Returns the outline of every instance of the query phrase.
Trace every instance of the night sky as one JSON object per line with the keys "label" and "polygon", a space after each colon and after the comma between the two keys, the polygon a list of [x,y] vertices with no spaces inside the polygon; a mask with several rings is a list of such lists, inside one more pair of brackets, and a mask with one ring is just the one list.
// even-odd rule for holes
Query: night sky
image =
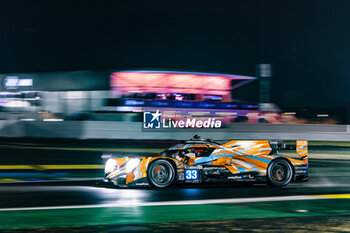
{"label": "night sky", "polygon": [[[283,107],[301,107],[306,106],[329,107],[342,107],[350,105],[350,28],[350,0],[324,1],[251,1],[247,0],[237,1],[191,1],[68,1],[7,1],[1,0],[0,5],[0,73],[100,69],[163,68],[227,73],[256,76],[255,65],[261,63],[271,63],[274,67],[272,82],[272,101]],[[257,99],[257,85],[253,83],[237,92],[244,99]]]}

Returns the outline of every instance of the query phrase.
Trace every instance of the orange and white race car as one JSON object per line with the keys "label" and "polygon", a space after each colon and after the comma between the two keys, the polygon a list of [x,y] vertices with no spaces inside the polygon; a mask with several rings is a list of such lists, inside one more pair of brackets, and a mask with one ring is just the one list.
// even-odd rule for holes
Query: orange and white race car
{"label": "orange and white race car", "polygon": [[151,186],[159,188],[164,188],[168,187],[174,183],[205,183],[240,182],[244,181],[257,182],[266,182],[272,186],[281,187],[286,185],[294,181],[306,181],[308,177],[308,154],[307,141],[296,141],[296,150],[298,157],[293,158],[278,154],[278,149],[283,148],[284,143],[275,141],[261,140],[232,140],[222,144],[208,139],[200,139],[197,135],[192,139],[176,145],[154,156],[124,156],[112,155],[107,161],[105,165],[105,176],[104,181],[121,187],[136,186]]}

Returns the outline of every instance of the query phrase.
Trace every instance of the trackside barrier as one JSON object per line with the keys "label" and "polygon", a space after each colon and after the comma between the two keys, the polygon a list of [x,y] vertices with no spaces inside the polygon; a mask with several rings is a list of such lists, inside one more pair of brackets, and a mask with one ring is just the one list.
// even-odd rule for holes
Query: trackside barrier
{"label": "trackside barrier", "polygon": [[174,131],[142,131],[142,123],[138,122],[122,122],[88,121],[54,121],[50,122],[44,121],[0,121],[0,137],[20,137],[43,138],[64,138],[87,139],[130,139],[153,140],[181,140],[191,138],[194,134],[198,134],[203,138],[211,138],[216,140],[237,139],[274,139],[289,140],[350,141],[350,125],[331,125],[297,124],[254,124],[236,123],[224,128],[218,129],[181,129]]}

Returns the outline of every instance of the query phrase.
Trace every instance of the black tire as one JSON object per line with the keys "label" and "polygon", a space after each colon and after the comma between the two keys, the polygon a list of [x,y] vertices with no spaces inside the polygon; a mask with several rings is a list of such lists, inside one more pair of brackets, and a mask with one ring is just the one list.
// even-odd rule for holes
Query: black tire
{"label": "black tire", "polygon": [[274,159],[269,165],[267,169],[267,180],[270,185],[276,187],[281,187],[289,184],[293,177],[293,169],[290,163],[284,159]]}
{"label": "black tire", "polygon": [[158,188],[165,188],[170,186],[173,182],[175,178],[175,172],[174,168],[170,162],[166,160],[162,159],[155,161],[149,165],[147,172],[148,179],[151,186]]}

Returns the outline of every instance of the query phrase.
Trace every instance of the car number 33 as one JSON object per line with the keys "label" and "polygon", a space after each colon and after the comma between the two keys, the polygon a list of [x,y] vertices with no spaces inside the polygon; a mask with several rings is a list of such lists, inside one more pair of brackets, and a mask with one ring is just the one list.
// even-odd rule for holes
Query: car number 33
{"label": "car number 33", "polygon": [[188,180],[198,180],[198,170],[194,169],[186,169],[185,172],[185,179]]}

